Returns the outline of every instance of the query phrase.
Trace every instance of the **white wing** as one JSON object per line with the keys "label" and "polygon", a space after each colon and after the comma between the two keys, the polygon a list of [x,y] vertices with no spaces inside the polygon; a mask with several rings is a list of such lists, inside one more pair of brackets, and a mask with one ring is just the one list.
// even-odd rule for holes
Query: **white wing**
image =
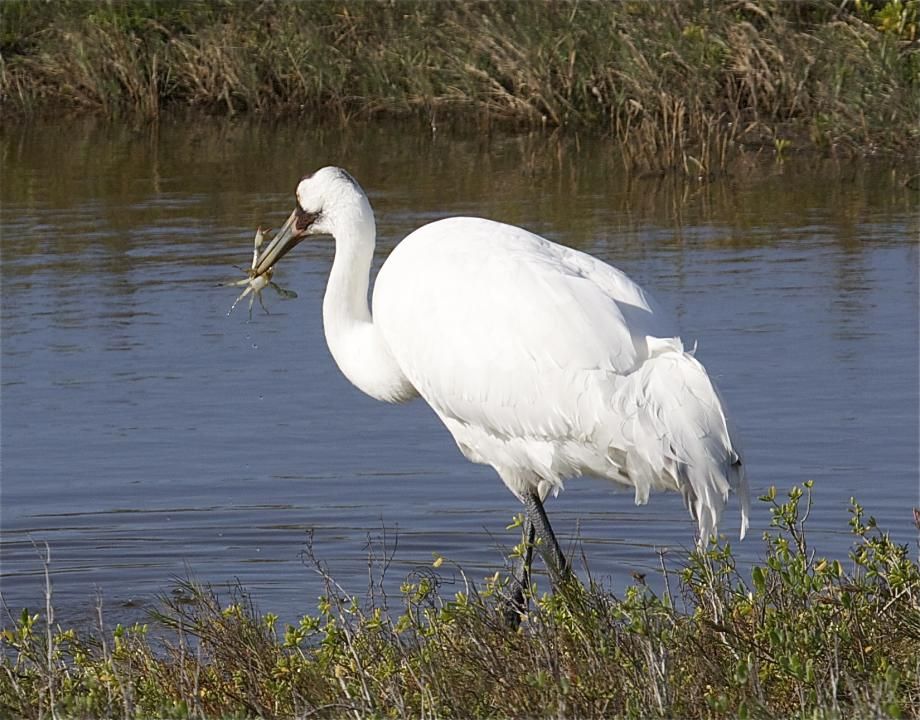
{"label": "white wing", "polygon": [[[638,286],[622,272],[586,254],[560,246],[519,228],[477,218],[451,218],[426,225],[408,236],[391,254],[378,276],[374,293],[374,321],[403,372],[450,429],[463,453],[473,461],[493,465],[511,490],[519,495],[527,484],[540,483],[542,491],[559,488],[564,478],[589,472],[636,487],[636,501],[644,502],[651,488],[680,490],[691,482],[672,466],[676,458],[696,451],[681,446],[667,419],[657,424],[641,416],[648,393],[640,372],[656,352],[655,338],[672,338],[673,329]],[[709,494],[710,483],[698,489],[682,489],[692,509],[697,498]],[[692,428],[725,424],[720,407],[717,420],[708,417],[702,424],[691,417]],[[658,380],[662,369],[646,373],[645,380]],[[663,397],[669,397],[667,383],[661,388]],[[684,435],[697,435],[696,429],[685,429]]]}
{"label": "white wing", "polygon": [[586,373],[623,375],[635,369],[647,356],[645,336],[653,331],[655,318],[643,291],[624,274],[584,254],[558,246],[519,228],[476,218],[452,218],[424,226],[407,237],[393,252],[378,276],[374,294],[374,320],[403,369],[421,395],[442,415],[509,435],[527,435],[543,430],[558,435],[577,413],[576,398],[586,390],[582,385]]}

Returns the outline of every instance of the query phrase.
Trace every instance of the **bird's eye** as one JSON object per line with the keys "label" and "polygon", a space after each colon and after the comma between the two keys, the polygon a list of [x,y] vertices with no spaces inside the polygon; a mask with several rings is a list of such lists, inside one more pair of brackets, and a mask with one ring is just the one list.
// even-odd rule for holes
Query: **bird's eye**
{"label": "bird's eye", "polygon": [[310,213],[303,210],[298,203],[296,225],[296,229],[299,231],[306,231],[316,220],[320,214],[319,212],[314,213]]}

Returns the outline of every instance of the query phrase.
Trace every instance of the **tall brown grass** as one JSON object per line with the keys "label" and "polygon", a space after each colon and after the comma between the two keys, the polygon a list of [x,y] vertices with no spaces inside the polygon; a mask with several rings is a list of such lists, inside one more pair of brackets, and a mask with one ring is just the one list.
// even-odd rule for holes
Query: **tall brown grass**
{"label": "tall brown grass", "polygon": [[138,2],[63,0],[52,4],[7,0],[0,11],[0,94],[6,113],[21,114],[61,106],[153,118],[169,107],[194,106],[215,113],[302,113],[324,122],[346,122],[383,115],[422,116],[433,128],[458,122],[600,131],[620,139],[630,164],[650,170],[676,169],[705,175],[724,166],[728,155],[739,148],[803,148],[852,153],[913,152],[920,142],[920,58],[917,0],[812,0],[800,3],[684,0],[669,3],[494,0],[490,2],[276,2]]}

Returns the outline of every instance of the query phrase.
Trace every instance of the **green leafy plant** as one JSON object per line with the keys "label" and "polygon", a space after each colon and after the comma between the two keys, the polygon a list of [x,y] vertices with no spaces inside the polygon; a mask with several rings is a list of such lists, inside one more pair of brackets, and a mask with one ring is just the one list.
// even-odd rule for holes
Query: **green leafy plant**
{"label": "green leafy plant", "polygon": [[[166,597],[151,623],[105,631],[101,626],[88,633],[53,626],[43,614],[22,611],[0,633],[0,714],[34,719],[52,714],[85,717],[420,717],[778,717],[920,717],[920,569],[905,547],[894,543],[854,500],[849,511],[853,543],[848,560],[825,558],[812,546],[806,530],[813,500],[809,481],[782,496],[772,488],[761,499],[772,516],[761,559],[749,570],[738,569],[730,544],[715,544],[690,554],[676,571],[663,566],[665,592],[658,594],[642,578],[618,597],[595,585],[573,583],[549,595],[530,588],[531,606],[518,629],[510,629],[503,618],[509,584],[499,573],[475,584],[444,557],[438,569],[421,569],[404,581],[398,602],[367,603],[343,591],[308,551],[326,586],[315,611],[282,628],[276,615],[259,613],[240,588],[224,603],[211,589],[188,582]],[[445,598],[442,572],[459,573],[463,589]]]}

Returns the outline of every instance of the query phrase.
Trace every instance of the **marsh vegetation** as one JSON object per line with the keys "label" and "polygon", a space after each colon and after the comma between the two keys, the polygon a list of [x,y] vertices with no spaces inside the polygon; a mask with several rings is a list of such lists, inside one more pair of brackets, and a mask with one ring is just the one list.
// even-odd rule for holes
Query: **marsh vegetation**
{"label": "marsh vegetation", "polygon": [[866,0],[787,2],[564,2],[309,2],[88,2],[81,0],[40,3],[9,0],[0,15],[0,94],[6,113],[18,114],[70,108],[151,120],[170,109],[192,107],[211,113],[303,114],[324,123],[353,123],[384,116],[413,117],[433,129],[457,123],[597,132],[616,138],[629,166],[704,175],[724,167],[728,157],[746,149],[765,149],[778,155],[802,148],[848,154],[913,152],[920,138],[920,51],[917,40],[920,5],[914,0]]}
{"label": "marsh vegetation", "polygon": [[[807,517],[812,504],[810,482],[781,497],[772,489],[762,499],[772,514],[772,527],[764,536],[764,556],[748,574],[738,570],[729,544],[690,554],[676,569],[662,563],[664,590],[658,593],[641,577],[619,597],[595,584],[573,584],[552,595],[532,592],[532,605],[518,630],[509,629],[501,617],[508,586],[500,574],[476,582],[439,557],[430,572],[407,576],[398,598],[387,597],[379,580],[389,561],[379,555],[366,598],[353,597],[339,587],[308,545],[307,562],[326,579],[316,611],[282,627],[277,616],[257,610],[241,588],[229,599],[188,581],[163,601],[148,623],[107,628],[101,612],[97,628],[84,632],[54,624],[51,601],[42,613],[25,610],[2,631],[3,654],[0,658],[0,714],[11,717],[397,717],[917,717],[920,713],[920,569],[906,547],[892,542],[854,500],[849,511],[853,543],[848,563],[826,559],[808,542]],[[465,589],[448,597],[439,584],[446,572],[463,576]]]}

